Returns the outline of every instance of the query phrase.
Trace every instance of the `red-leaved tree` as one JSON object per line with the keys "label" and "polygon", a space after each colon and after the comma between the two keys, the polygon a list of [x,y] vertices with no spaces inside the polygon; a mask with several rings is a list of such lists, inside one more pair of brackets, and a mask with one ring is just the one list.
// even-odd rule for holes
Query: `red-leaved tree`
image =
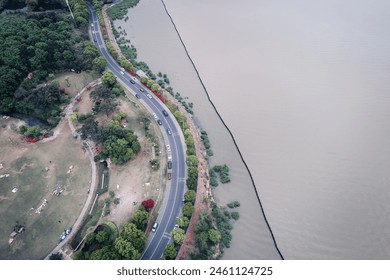
{"label": "red-leaved tree", "polygon": [[142,206],[148,211],[149,211],[154,207],[154,203],[153,199],[149,199],[147,200],[146,200],[142,202]]}

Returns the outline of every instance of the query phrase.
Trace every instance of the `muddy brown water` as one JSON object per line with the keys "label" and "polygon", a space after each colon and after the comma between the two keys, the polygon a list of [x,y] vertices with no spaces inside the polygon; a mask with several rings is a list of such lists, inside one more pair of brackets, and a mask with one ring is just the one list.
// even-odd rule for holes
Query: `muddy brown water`
{"label": "muddy brown water", "polygon": [[[191,1],[165,0],[165,4],[181,35],[214,104],[232,132],[252,174],[267,217],[280,249],[286,259],[390,259],[390,207],[388,202],[390,197],[390,146],[388,141],[390,134],[390,66],[390,2],[378,0],[312,1],[266,1],[246,0],[242,1],[204,0]],[[168,74],[173,88],[195,104],[195,115],[202,127],[208,132],[215,155],[211,164],[227,163],[231,170],[232,183],[219,186],[214,193],[220,206],[232,200],[239,200],[241,217],[234,225],[232,247],[225,252],[224,259],[275,259],[279,257],[259,207],[253,185],[230,136],[211,106],[168,16],[160,0],[142,0],[136,8],[129,11],[129,20],[125,22],[117,21],[114,26],[122,26],[137,49],[140,60],[146,61],[154,71]]]}

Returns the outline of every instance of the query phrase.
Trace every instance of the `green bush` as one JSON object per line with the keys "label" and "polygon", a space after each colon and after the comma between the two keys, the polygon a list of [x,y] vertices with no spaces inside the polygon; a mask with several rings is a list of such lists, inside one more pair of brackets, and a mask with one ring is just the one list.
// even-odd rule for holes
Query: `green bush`
{"label": "green bush", "polygon": [[238,201],[233,201],[229,203],[226,205],[230,208],[233,208],[240,207],[240,202]]}
{"label": "green bush", "polygon": [[238,220],[240,216],[238,212],[233,212],[232,211],[231,216],[234,220]]}

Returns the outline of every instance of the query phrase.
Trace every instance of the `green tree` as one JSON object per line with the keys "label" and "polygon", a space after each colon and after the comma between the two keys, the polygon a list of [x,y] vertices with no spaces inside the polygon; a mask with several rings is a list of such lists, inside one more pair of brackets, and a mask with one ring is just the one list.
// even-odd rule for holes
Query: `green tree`
{"label": "green tree", "polygon": [[146,77],[141,77],[140,80],[141,83],[146,84],[148,80],[148,78]]}
{"label": "green tree", "polygon": [[175,228],[177,229],[172,230],[171,234],[175,243],[179,245],[181,245],[183,242],[185,237],[185,233],[183,229],[179,228]]}
{"label": "green tree", "polygon": [[35,138],[39,137],[41,134],[41,133],[38,126],[33,126],[28,128],[27,129],[26,134],[28,137]]}
{"label": "green tree", "polygon": [[20,134],[24,135],[27,131],[27,127],[25,125],[21,125],[19,128],[19,130]]}
{"label": "green tree", "polygon": [[128,260],[137,260],[140,258],[141,254],[134,246],[131,242],[122,237],[118,237],[115,241],[114,243],[114,247],[121,257]]}
{"label": "green tree", "polygon": [[122,257],[116,250],[114,246],[108,245],[100,249],[96,250],[92,252],[89,258],[91,260],[118,260],[122,259]]}
{"label": "green tree", "polygon": [[165,248],[163,253],[166,259],[175,259],[176,255],[177,255],[177,251],[175,245],[172,243],[169,244],[165,247],[167,248]]}
{"label": "green tree", "polygon": [[208,234],[209,240],[215,244],[219,242],[221,238],[221,235],[219,231],[215,229],[210,229],[208,232]]}
{"label": "green tree", "polygon": [[53,253],[50,255],[49,260],[62,260],[63,258],[62,254],[58,252],[59,253]]}
{"label": "green tree", "polygon": [[122,164],[135,157],[135,155],[133,151],[129,145],[129,142],[124,139],[119,139],[113,136],[111,136],[104,144],[104,153],[109,156],[114,164]]}
{"label": "green tree", "polygon": [[105,71],[104,71],[102,76],[101,79],[103,84],[108,87],[112,87],[114,86],[116,82],[116,78],[114,74],[111,72],[107,70]]}
{"label": "green tree", "polygon": [[185,228],[189,225],[189,221],[188,217],[182,216],[181,217],[177,217],[176,220],[176,224],[181,228]]}
{"label": "green tree", "polygon": [[188,157],[187,155],[186,161],[188,166],[191,167],[197,167],[198,165],[198,158],[194,155],[189,155]]}
{"label": "green tree", "polygon": [[91,245],[95,240],[96,234],[92,232],[93,233],[89,233],[86,237],[86,245]]}
{"label": "green tree", "polygon": [[[90,95],[91,99],[95,102],[99,101],[115,99],[115,95],[112,92],[110,88],[105,85],[102,85],[98,86],[92,91]],[[111,72],[106,72],[109,73]]]}
{"label": "green tree", "polygon": [[235,211],[231,213],[231,217],[235,220],[238,220],[240,216],[238,212]]}
{"label": "green tree", "polygon": [[136,250],[141,251],[143,250],[147,240],[145,235],[143,231],[137,229],[136,225],[132,223],[127,223],[122,229],[120,233],[120,237],[128,241],[133,245]]}
{"label": "green tree", "polygon": [[144,231],[149,220],[150,220],[151,216],[151,215],[149,212],[141,210],[136,210],[132,215],[130,219],[130,222],[136,225],[137,229]]}
{"label": "green tree", "polygon": [[185,216],[189,218],[191,217],[194,211],[194,205],[193,207],[192,203],[188,202],[186,203],[182,206],[182,210],[183,216]]}
{"label": "green tree", "polygon": [[95,58],[94,57],[93,63],[92,61],[95,70],[100,73],[102,73],[106,67],[107,66],[107,62],[103,56],[99,56]]}
{"label": "green tree", "polygon": [[148,80],[147,82],[147,86],[150,88],[154,83],[154,81],[152,80]]}
{"label": "green tree", "polygon": [[76,122],[78,118],[78,116],[77,112],[75,112],[70,115],[70,119],[72,122]]}
{"label": "green tree", "polygon": [[184,198],[186,202],[192,202],[190,203],[194,204],[196,197],[196,192],[193,190],[189,190],[184,194]]}
{"label": "green tree", "polygon": [[103,230],[102,230],[97,233],[95,238],[97,242],[102,243],[103,243],[108,240],[109,236],[107,232]]}
{"label": "green tree", "polygon": [[99,126],[97,121],[94,118],[90,117],[85,120],[84,124],[81,128],[81,138],[84,140],[88,138],[96,139],[96,135],[98,135],[99,130]]}
{"label": "green tree", "polygon": [[160,87],[157,83],[153,83],[151,86],[151,90],[153,91],[157,91]]}
{"label": "green tree", "polygon": [[240,206],[240,202],[238,201],[233,201],[229,203],[226,205],[230,208],[235,208]]}

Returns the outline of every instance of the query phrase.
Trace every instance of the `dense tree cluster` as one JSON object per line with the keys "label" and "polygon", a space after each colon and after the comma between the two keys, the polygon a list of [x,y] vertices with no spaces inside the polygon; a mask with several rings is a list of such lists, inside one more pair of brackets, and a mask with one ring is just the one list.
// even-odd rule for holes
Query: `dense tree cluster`
{"label": "dense tree cluster", "polygon": [[141,222],[143,228],[151,217],[149,213],[138,209],[132,216],[130,221],[124,225],[119,234],[109,226],[106,224],[99,225],[97,229],[94,232],[87,235],[83,249],[79,251],[75,254],[75,259],[106,260],[136,260],[140,258],[146,244],[147,239],[142,228],[141,230],[133,221],[137,223]]}
{"label": "dense tree cluster", "polygon": [[22,86],[17,89],[14,94],[15,105],[14,107],[17,112],[33,117],[39,120],[43,123],[49,124],[51,126],[55,126],[59,121],[61,117],[60,114],[62,110],[61,105],[68,101],[68,96],[60,92],[58,84],[53,83],[45,86],[40,87],[31,90],[27,90]]}
{"label": "dense tree cluster", "polygon": [[214,202],[212,205],[212,214],[206,213],[202,213],[199,218],[195,226],[195,241],[196,245],[191,255],[192,259],[212,259],[214,255],[215,250],[214,246],[218,246],[221,253],[225,247],[230,247],[230,243],[232,238],[231,234],[232,226],[229,221],[229,217],[225,216],[221,210]]}
{"label": "dense tree cluster", "polygon": [[42,10],[55,9],[61,9],[65,7],[66,7],[66,2],[63,0],[0,0],[0,12],[4,9],[9,9],[11,10],[24,8],[26,6],[32,11]]}
{"label": "dense tree cluster", "polygon": [[[26,17],[16,16],[0,17],[0,113],[12,114],[20,113],[35,117],[45,122],[46,119],[51,119],[57,115],[59,107],[64,100],[55,86],[36,87],[54,73],[72,68],[78,70],[91,69],[93,60],[97,57],[96,48],[86,43],[80,43],[86,35],[82,35],[74,30],[73,25],[68,16],[64,16],[60,13],[47,12],[43,13],[28,13]],[[48,124],[56,124],[51,120]]]}
{"label": "dense tree cluster", "polygon": [[110,157],[114,164],[122,164],[134,158],[141,149],[137,136],[131,130],[121,127],[120,120],[124,117],[124,113],[120,113],[107,125],[103,126],[99,126],[98,122],[91,116],[86,119],[80,130],[82,140],[83,139],[91,139],[98,144],[103,144],[102,158]]}
{"label": "dense tree cluster", "polygon": [[69,0],[69,4],[72,10],[75,20],[78,25],[87,25],[88,23],[88,19],[89,15],[87,5],[85,0]]}
{"label": "dense tree cluster", "polygon": [[143,231],[145,230],[148,223],[148,222],[152,216],[151,215],[149,212],[142,210],[138,210],[134,212],[131,217],[130,220],[131,223],[135,224],[138,229]]}
{"label": "dense tree cluster", "polygon": [[115,110],[117,106],[117,104],[116,99],[115,101],[116,96],[113,91],[113,90],[103,85],[99,85],[90,95],[91,98],[94,103],[93,111],[96,113],[106,113],[107,115]]}

